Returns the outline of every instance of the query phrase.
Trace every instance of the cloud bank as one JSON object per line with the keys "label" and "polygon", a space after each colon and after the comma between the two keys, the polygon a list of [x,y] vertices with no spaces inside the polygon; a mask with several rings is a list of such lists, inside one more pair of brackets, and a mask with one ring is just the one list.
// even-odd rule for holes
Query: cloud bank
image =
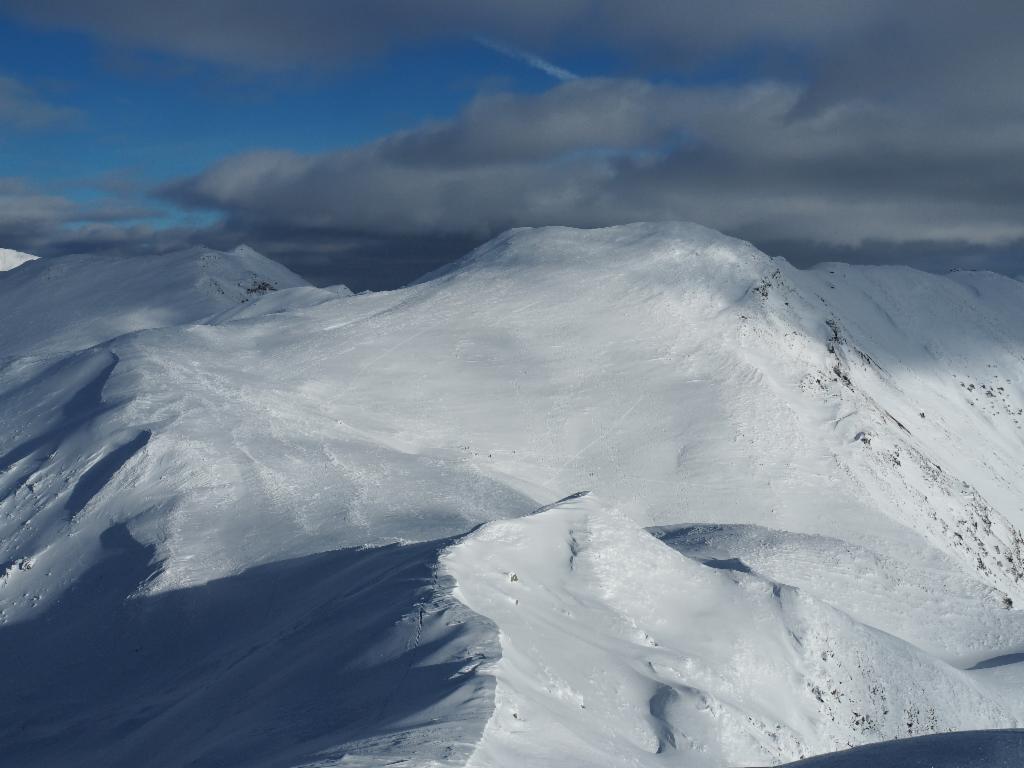
{"label": "cloud bank", "polygon": [[[705,223],[805,262],[838,255],[853,261],[901,261],[938,269],[957,262],[1020,273],[1024,217],[1024,96],[1014,76],[1024,69],[1024,49],[1016,37],[1024,25],[1024,4],[995,0],[980,7],[956,2],[749,2],[734,4],[589,2],[581,1],[504,3],[438,0],[426,14],[420,4],[393,0],[370,4],[224,2],[156,4],[140,15],[124,0],[38,0],[8,4],[36,23],[73,27],[118,45],[144,47],[250,70],[341,66],[409,44],[448,39],[495,39],[506,51],[525,52],[555,80],[542,94],[483,92],[451,120],[423,124],[354,148],[317,154],[267,150],[227,157],[199,174],[163,185],[155,194],[181,208],[220,217],[214,225],[186,233],[170,229],[143,237],[246,241],[280,258],[339,265],[339,278],[375,259],[422,266],[511,226],[555,224],[598,226],[638,220],[685,219]],[[562,53],[597,48],[610,51],[645,77],[581,77],[557,65]]]}

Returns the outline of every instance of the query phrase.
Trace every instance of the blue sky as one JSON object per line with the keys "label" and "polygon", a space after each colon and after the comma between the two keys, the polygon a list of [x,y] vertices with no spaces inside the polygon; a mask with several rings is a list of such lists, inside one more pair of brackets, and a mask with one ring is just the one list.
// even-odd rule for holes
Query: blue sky
{"label": "blue sky", "polygon": [[[43,28],[0,15],[0,70],[32,88],[43,98],[80,111],[81,118],[48,131],[5,131],[2,160],[5,173],[29,178],[80,194],[88,194],[92,182],[120,172],[150,184],[198,172],[226,155],[254,149],[283,148],[312,153],[355,146],[426,121],[454,117],[478,92],[490,89],[538,94],[558,79],[523,60],[472,38],[418,45],[336,69],[307,69],[277,73],[251,72],[144,50],[115,50],[85,34],[56,28]],[[769,54],[799,77],[799,58],[793,53],[749,49],[716,58],[690,73],[644,72],[662,81],[709,84],[744,82],[757,74]],[[629,75],[631,70],[608,51],[567,54],[552,64],[583,77]]]}
{"label": "blue sky", "polygon": [[203,242],[223,248],[244,241],[315,277],[360,283],[359,269],[408,278],[509,226],[556,224],[599,226],[641,219],[689,219],[731,232],[802,264],[824,259],[910,263],[939,270],[956,263],[1020,272],[1024,191],[1012,170],[1023,156],[1024,103],[1007,72],[1024,63],[1013,29],[1024,16],[1017,4],[996,2],[981,16],[946,3],[871,4],[742,1],[732,9],[694,2],[640,4],[582,0],[517,4],[440,0],[429,7],[401,0],[359,6],[314,0],[259,4],[222,0],[215,14],[200,0],[169,4],[120,0],[0,0],[0,244],[52,256],[86,250],[140,254]]}
{"label": "blue sky", "polygon": [[[28,85],[44,99],[80,111],[81,117],[46,130],[10,130],[3,133],[2,161],[5,174],[21,176],[75,195],[95,195],[94,186],[106,176],[123,174],[149,184],[194,173],[227,155],[252,149],[283,148],[312,153],[354,146],[425,121],[452,117],[482,89],[499,88],[536,93],[551,84],[551,76],[472,40],[425,45],[368,60],[341,70],[307,70],[268,74],[240,71],[204,61],[189,61],[145,50],[115,51],[82,33],[36,27],[5,17],[0,24],[1,71]],[[594,67],[596,62],[578,59],[568,63],[575,67]]]}

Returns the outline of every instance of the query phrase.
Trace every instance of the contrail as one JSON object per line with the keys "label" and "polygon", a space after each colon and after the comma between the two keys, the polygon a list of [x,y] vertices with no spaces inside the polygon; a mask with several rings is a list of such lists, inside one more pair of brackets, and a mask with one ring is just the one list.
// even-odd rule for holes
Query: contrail
{"label": "contrail", "polygon": [[512,47],[484,38],[474,38],[481,45],[501,54],[524,62],[530,66],[539,70],[560,81],[566,81],[578,79],[578,75],[554,64],[533,53]]}

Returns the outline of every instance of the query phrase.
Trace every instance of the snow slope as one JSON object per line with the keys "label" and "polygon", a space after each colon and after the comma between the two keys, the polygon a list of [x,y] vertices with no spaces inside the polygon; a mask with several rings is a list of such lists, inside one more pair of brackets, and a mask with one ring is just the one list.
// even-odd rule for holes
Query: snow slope
{"label": "snow slope", "polygon": [[667,752],[690,766],[761,765],[841,748],[852,742],[896,738],[922,732],[1015,726],[1016,720],[963,673],[906,643],[859,622],[809,593],[771,580],[727,560],[712,568],[676,553],[627,520],[595,506],[578,510],[555,510],[531,519],[492,524],[449,553],[445,563],[459,584],[458,598],[496,623],[502,630],[502,660],[496,665],[498,708],[473,763],[483,765],[602,765],[611,754],[637,765],[659,765]]}
{"label": "snow slope", "polygon": [[0,248],[0,272],[12,270],[17,267],[29,261],[37,260],[37,257],[27,253],[5,248]]}
{"label": "snow slope", "polygon": [[492,705],[493,683],[472,671],[479,659],[497,655],[492,628],[449,597],[431,565],[444,541],[399,547],[339,550],[253,569],[237,577],[139,600],[131,596],[152,572],[151,553],[119,526],[103,534],[103,558],[52,610],[31,621],[11,625],[0,632],[0,652],[4,660],[0,764],[26,766],[242,765],[255,767],[305,764],[311,754],[333,765],[340,743],[382,755],[411,749],[421,760],[464,759],[471,753]]}
{"label": "snow slope", "polygon": [[[254,254],[200,252],[128,263],[72,261],[61,275],[35,263],[0,278],[0,296],[18,300],[29,331],[7,331],[0,371],[0,601],[0,671],[18,692],[0,705],[0,740],[18,745],[19,765],[137,765],[177,765],[184,746],[195,765],[469,764],[474,765],[649,765],[676,756],[683,765],[769,765],[858,744],[949,730],[1016,727],[1024,717],[1024,537],[1024,283],[984,272],[931,276],[911,269],[826,265],[805,272],[695,224],[657,224],[584,231],[561,228],[510,231],[428,280],[399,291],[357,295],[311,288]],[[98,648],[105,633],[131,638],[79,665],[71,647]],[[277,674],[292,648],[308,648],[294,674]],[[592,494],[533,515],[530,511],[580,489]],[[65,686],[52,698],[37,683],[42,669]],[[315,567],[335,559],[343,575],[335,580]],[[263,279],[282,290],[250,300]],[[266,679],[288,691],[276,709]],[[33,664],[16,664],[17,649],[31,646]],[[108,686],[118,674],[132,678],[131,688]],[[187,641],[168,640],[183,625]]]}
{"label": "snow slope", "polygon": [[190,323],[280,289],[308,287],[304,280],[243,245],[228,254],[201,248],[144,258],[82,255],[31,261],[16,271],[0,275],[0,358],[80,350],[131,331]]}

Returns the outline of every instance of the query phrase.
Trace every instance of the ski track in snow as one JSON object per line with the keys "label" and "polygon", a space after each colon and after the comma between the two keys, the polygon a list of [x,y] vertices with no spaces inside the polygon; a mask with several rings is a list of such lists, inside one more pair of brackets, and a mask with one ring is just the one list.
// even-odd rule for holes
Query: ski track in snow
{"label": "ski track in snow", "polygon": [[644,395],[641,394],[631,405],[616,418],[604,433],[600,434],[584,446],[567,460],[550,478],[545,485],[550,487],[566,470],[571,465],[595,445],[605,440],[615,431],[616,427],[628,417],[644,399]]}
{"label": "ski track in snow", "polygon": [[[0,652],[0,745],[17,766],[517,766],[776,765],[827,752],[814,766],[876,765],[879,759],[961,761],[956,765],[1019,765],[1020,731],[999,730],[942,741],[943,732],[1018,728],[1024,710],[1024,283],[985,273],[927,275],[909,269],[823,265],[806,272],[696,225],[660,224],[593,230],[512,230],[429,279],[399,291],[352,296],[345,288],[317,289],[246,247],[227,254],[203,249],[133,260],[82,257],[29,261],[0,274]],[[873,751],[835,751],[894,739]]]}

